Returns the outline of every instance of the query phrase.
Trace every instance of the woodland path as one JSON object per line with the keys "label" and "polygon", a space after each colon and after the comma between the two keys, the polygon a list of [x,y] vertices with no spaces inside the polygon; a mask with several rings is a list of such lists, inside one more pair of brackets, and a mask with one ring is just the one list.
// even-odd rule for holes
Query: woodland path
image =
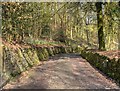
{"label": "woodland path", "polygon": [[16,79],[18,80],[14,80],[6,85],[4,88],[24,89],[60,89],[111,89],[109,88],[115,89],[119,88],[114,82],[109,79],[106,78],[106,76],[102,75],[99,71],[95,69],[84,59],[77,54],[60,54],[58,55],[57,55],[47,61],[43,62],[42,64],[37,66],[38,67],[33,67],[33,68],[23,73],[18,77]]}

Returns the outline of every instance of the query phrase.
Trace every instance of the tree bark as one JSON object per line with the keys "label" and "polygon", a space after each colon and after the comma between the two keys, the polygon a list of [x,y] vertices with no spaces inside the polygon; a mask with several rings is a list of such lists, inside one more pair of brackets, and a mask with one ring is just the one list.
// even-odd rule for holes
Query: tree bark
{"label": "tree bark", "polygon": [[[118,29],[118,50],[120,50],[120,32]],[[118,3],[119,9],[120,7],[120,0]],[[118,25],[118,27],[120,30],[120,25]]]}
{"label": "tree bark", "polygon": [[99,46],[99,50],[105,50],[105,41],[103,29],[103,20],[102,7],[102,2],[96,2],[96,7],[97,13],[97,17],[98,31],[98,38]]}

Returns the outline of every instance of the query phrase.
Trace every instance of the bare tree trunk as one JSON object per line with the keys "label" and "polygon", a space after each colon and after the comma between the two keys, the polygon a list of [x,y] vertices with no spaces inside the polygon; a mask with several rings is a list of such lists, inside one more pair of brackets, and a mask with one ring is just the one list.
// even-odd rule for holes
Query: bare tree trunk
{"label": "bare tree trunk", "polygon": [[[120,51],[120,31],[118,31],[118,48]],[[118,3],[120,9],[120,0]],[[119,30],[120,29],[120,25],[118,25]],[[120,23],[120,22],[119,21],[119,23]]]}
{"label": "bare tree trunk", "polygon": [[102,2],[97,2],[96,5],[97,12],[97,16],[98,30],[98,38],[99,46],[99,50],[105,50],[105,42],[103,28],[103,19],[102,15],[103,17],[102,10]]}

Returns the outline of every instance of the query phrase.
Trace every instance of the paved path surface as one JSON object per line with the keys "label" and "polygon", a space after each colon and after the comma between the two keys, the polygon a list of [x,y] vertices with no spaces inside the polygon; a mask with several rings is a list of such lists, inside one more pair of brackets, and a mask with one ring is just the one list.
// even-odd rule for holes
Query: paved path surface
{"label": "paved path surface", "polygon": [[80,55],[74,54],[60,54],[62,55],[57,55],[48,61],[44,62],[43,64],[33,68],[28,71],[24,73],[19,77],[15,81],[11,82],[5,86],[5,88],[28,89],[64,89],[108,89],[113,88],[111,89],[119,88],[115,83],[111,81],[101,74],[96,70],[84,59],[79,56]]}

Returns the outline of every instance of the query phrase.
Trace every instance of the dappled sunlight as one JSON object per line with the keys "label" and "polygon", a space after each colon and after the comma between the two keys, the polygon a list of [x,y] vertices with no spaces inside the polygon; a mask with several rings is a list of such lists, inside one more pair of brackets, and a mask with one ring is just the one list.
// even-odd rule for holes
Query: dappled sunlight
{"label": "dappled sunlight", "polygon": [[120,2],[112,0],[97,2],[84,2],[84,0],[80,0],[80,2],[34,2],[1,2],[0,9],[0,22],[1,26],[0,37],[0,80],[0,89],[4,88],[9,89],[9,88],[26,89],[112,89],[119,88],[118,84],[120,85],[120,34],[119,28],[120,8]]}
{"label": "dappled sunlight", "polygon": [[[7,84],[5,87],[6,88],[14,88],[23,89],[21,88],[28,89],[51,89],[61,89],[59,88],[67,89],[72,88],[89,89],[112,88],[118,88],[115,83],[114,83],[105,77],[101,74],[95,69],[90,66],[88,62],[80,57],[74,54],[64,54],[63,56],[57,55],[58,56],[54,56],[59,58],[57,59],[52,62],[48,61],[48,64],[46,61],[46,63],[34,68],[29,70],[26,74],[27,75],[23,75],[20,77],[21,79],[18,83],[17,79],[16,82]],[[64,60],[60,58],[64,57]],[[68,58],[71,57],[71,59]],[[62,60],[64,61],[59,61]],[[54,57],[52,58],[54,59]],[[50,60],[52,60],[51,58]]]}

